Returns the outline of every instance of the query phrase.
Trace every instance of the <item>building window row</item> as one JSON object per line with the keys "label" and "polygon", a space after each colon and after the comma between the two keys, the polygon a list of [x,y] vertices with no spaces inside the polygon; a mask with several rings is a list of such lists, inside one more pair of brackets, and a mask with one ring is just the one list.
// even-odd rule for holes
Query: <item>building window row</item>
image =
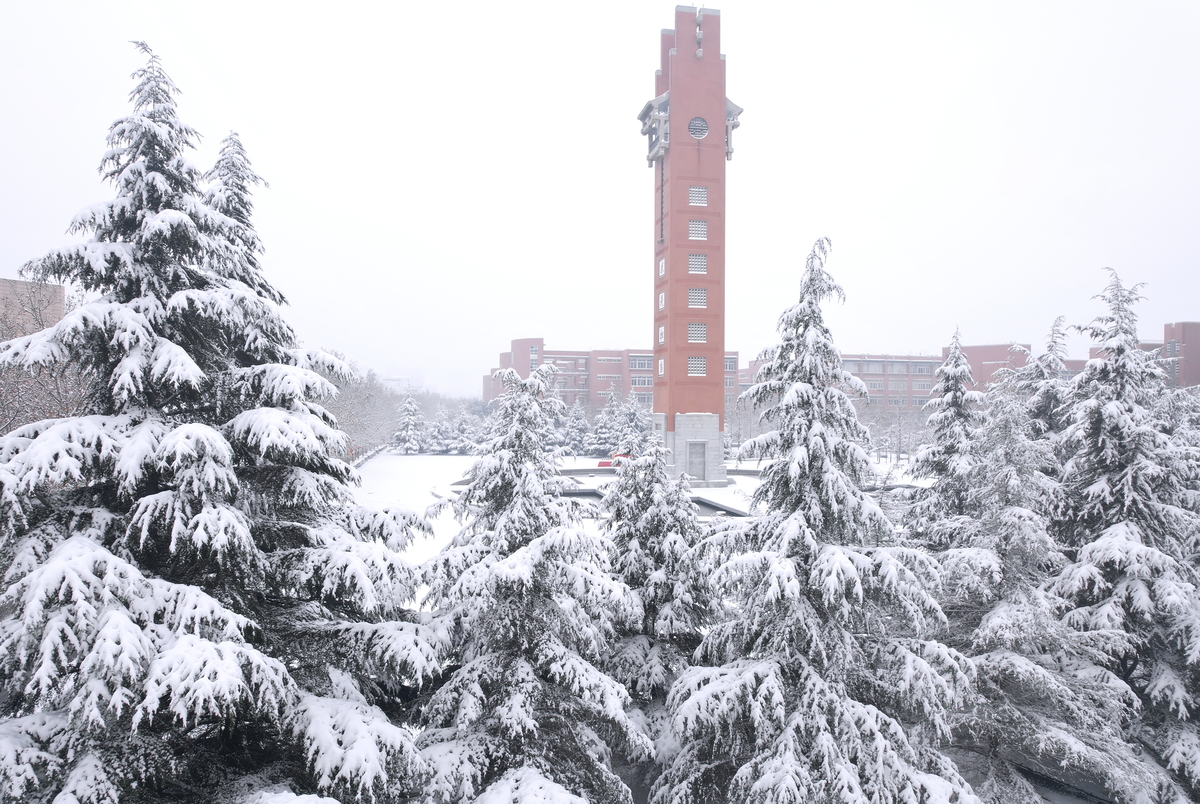
{"label": "building window row", "polygon": [[725,372],[735,372],[738,370],[737,365],[737,358],[733,357],[726,357],[724,361],[725,367]]}
{"label": "building window row", "polygon": [[888,362],[880,361],[869,361],[843,360],[843,369],[855,374],[885,374],[885,368],[888,375],[931,375],[938,364],[931,362],[920,362],[892,361]]}
{"label": "building window row", "polygon": [[652,368],[652,357],[648,356],[634,356],[630,358],[630,369],[643,369],[648,370]]}
{"label": "building window row", "polygon": [[630,380],[631,386],[638,387],[647,387],[653,385],[653,377],[649,375],[633,375]]}

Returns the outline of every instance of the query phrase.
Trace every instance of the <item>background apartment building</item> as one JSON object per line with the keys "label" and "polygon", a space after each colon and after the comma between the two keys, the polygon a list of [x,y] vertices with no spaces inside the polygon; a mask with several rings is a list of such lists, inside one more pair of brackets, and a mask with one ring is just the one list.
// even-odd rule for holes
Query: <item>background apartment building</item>
{"label": "background apartment building", "polygon": [[1176,387],[1187,387],[1200,386],[1200,322],[1178,322],[1164,325],[1163,357],[1172,360],[1168,365],[1169,383]]}
{"label": "background apartment building", "polygon": [[[652,406],[655,379],[654,354],[651,349],[583,350],[547,349],[541,337],[512,340],[510,351],[499,354],[498,366],[482,378],[483,401],[491,401],[503,392],[503,386],[492,378],[497,370],[513,368],[524,379],[541,364],[552,364],[557,370],[554,381],[560,398],[569,406],[577,401],[594,411],[603,407],[613,392],[623,398],[631,392],[646,407]],[[727,405],[736,400],[738,352],[726,352],[724,359],[724,381]]]}
{"label": "background apartment building", "polygon": [[[605,404],[611,388],[623,397],[632,391],[643,404],[652,405],[654,378],[653,350],[547,350],[542,338],[512,340],[510,351],[499,355],[499,368],[515,368],[523,378],[541,363],[552,363],[560,371],[555,377],[560,396],[569,406],[577,400],[594,411]],[[842,354],[844,368],[867,385],[867,398],[855,401],[859,406],[906,413],[921,411],[936,380],[935,373],[950,351],[944,346],[941,355]],[[1171,386],[1180,387],[1200,386],[1200,322],[1179,322],[1165,325],[1163,341],[1143,341],[1143,349],[1160,349]],[[1014,360],[1014,367],[1024,364],[1020,353],[1012,354],[1013,344],[963,345],[978,390],[983,390],[997,371]],[[738,413],[738,396],[753,384],[762,360],[751,360],[747,366],[738,367],[738,352],[725,352],[723,377],[726,417]],[[495,369],[483,378],[483,399],[490,402],[504,390],[492,379]],[[1065,360],[1068,379],[1082,371],[1087,361],[1083,359]],[[1088,358],[1096,357],[1101,350],[1093,346]],[[749,429],[738,425],[733,431]],[[1028,350],[1031,344],[1019,344]]]}
{"label": "background apartment building", "polygon": [[[920,410],[928,399],[936,380],[935,372],[949,354],[949,347],[943,347],[940,358],[927,355],[842,354],[844,368],[866,384],[867,397],[858,404],[903,411]],[[1144,341],[1139,345],[1147,351],[1158,350],[1164,360],[1169,384],[1175,387],[1190,387],[1200,385],[1200,322],[1180,322],[1164,325],[1164,341]],[[1016,368],[1025,364],[1024,352],[1013,352],[1014,345],[1030,351],[1030,344],[963,345],[977,389],[982,391],[1000,369],[1010,366]],[[738,371],[737,390],[739,394],[752,386],[762,360],[754,360]],[[1066,359],[1066,379],[1072,378],[1084,370],[1087,359]],[[1091,347],[1088,359],[1099,357],[1103,347]]]}

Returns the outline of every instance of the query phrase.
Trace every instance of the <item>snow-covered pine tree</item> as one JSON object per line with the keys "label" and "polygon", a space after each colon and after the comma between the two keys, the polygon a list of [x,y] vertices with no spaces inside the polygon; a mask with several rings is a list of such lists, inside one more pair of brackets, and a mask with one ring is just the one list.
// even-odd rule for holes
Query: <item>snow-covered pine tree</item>
{"label": "snow-covered pine tree", "polygon": [[393,437],[393,448],[401,454],[417,454],[423,449],[425,440],[425,419],[419,403],[411,394],[407,394],[398,411],[399,415],[396,432]]}
{"label": "snow-covered pine tree", "polygon": [[967,484],[973,518],[961,518],[949,547],[938,556],[943,568],[944,607],[951,613],[950,640],[967,644],[975,668],[977,696],[968,710],[954,719],[953,755],[975,786],[975,790],[988,804],[1039,804],[1043,800],[1024,775],[1027,771],[1087,793],[1107,792],[1119,800],[1132,801],[1154,781],[1121,731],[1130,699],[1106,683],[1104,671],[1097,666],[1096,636],[1073,628],[1060,619],[1068,603],[1045,588],[1048,580],[1068,563],[1062,547],[1050,535],[1046,525],[1059,497],[1058,466],[1053,442],[1030,419],[1044,408],[1029,405],[1030,395],[1009,377],[989,387],[985,397],[985,422],[969,445]]}
{"label": "snow-covered pine tree", "polygon": [[471,801],[511,787],[517,777],[556,784],[594,804],[629,801],[629,791],[608,765],[609,744],[622,744],[635,754],[650,754],[649,743],[624,712],[630,698],[622,685],[598,668],[618,623],[639,617],[635,597],[609,571],[609,540],[578,527],[583,505],[563,495],[564,481],[557,473],[557,455],[545,446],[554,411],[563,404],[551,395],[552,366],[540,366],[524,381],[510,368],[496,374],[506,390],[495,404],[493,436],[468,474],[469,484],[454,504],[456,515],[466,523],[451,545],[429,562],[430,606],[451,636],[454,669],[425,707],[427,727],[420,737],[423,755],[436,772],[421,800],[431,802]]}
{"label": "snow-covered pine tree", "polygon": [[461,455],[467,455],[474,454],[478,448],[481,441],[485,440],[488,424],[467,410],[465,404],[460,406],[451,425],[451,430],[449,442],[449,451],[454,454]]}
{"label": "snow-covered pine tree", "polygon": [[599,457],[610,457],[618,447],[623,432],[622,421],[622,402],[614,387],[610,386],[608,393],[606,404],[595,417],[587,441],[587,454]]}
{"label": "snow-covered pine tree", "polygon": [[578,399],[567,411],[564,438],[564,445],[572,455],[584,455],[587,448],[587,441],[590,430],[586,410]]}
{"label": "snow-covered pine tree", "polygon": [[253,205],[251,198],[255,186],[269,186],[253,169],[237,132],[232,132],[222,141],[217,160],[212,168],[203,178],[210,183],[204,194],[205,201],[209,207],[234,221],[238,225],[228,230],[228,244],[233,252],[233,259],[220,260],[217,267],[228,279],[242,283],[261,297],[277,304],[286,303],[282,294],[265,279],[259,261],[263,246],[252,223]]}
{"label": "snow-covered pine tree", "polygon": [[824,268],[830,242],[822,238],[807,259],[799,300],[779,320],[780,345],[766,353],[757,384],[745,394],[774,429],[748,442],[749,457],[770,457],[754,500],[765,512],[720,526],[702,545],[721,562],[713,576],[740,614],[715,626],[705,635],[697,656],[716,665],[686,669],[669,692],[674,732],[682,748],[655,785],[655,804],[832,801],[845,804],[976,801],[952,765],[932,744],[949,733],[948,710],[961,704],[969,688],[970,661],[922,634],[945,620],[928,587],[936,581],[936,565],[920,552],[886,544],[892,526],[858,485],[872,474],[864,447],[867,436],[844,389],[864,394],[863,384],[846,371],[820,311],[823,300],[844,296]]}
{"label": "snow-covered pine tree", "polygon": [[1195,492],[1200,453],[1195,444],[1166,432],[1155,413],[1163,394],[1163,373],[1155,353],[1139,348],[1134,308],[1140,286],[1124,287],[1115,271],[1101,298],[1109,310],[1082,329],[1102,350],[1075,379],[1070,424],[1062,436],[1067,459],[1061,476],[1065,496],[1052,525],[1073,559],[1054,579],[1049,589],[1071,602],[1065,623],[1094,637],[1096,649],[1108,655],[1097,678],[1129,698],[1128,716],[1133,722],[1133,737],[1189,786],[1193,798],[1200,796],[1200,731],[1196,720],[1200,707],[1200,594],[1194,561],[1200,526]]}
{"label": "snow-covered pine tree", "polygon": [[135,791],[139,800],[224,796],[221,789],[245,791],[253,778],[290,777],[303,788],[353,796],[405,791],[423,766],[408,732],[394,725],[376,704],[391,705],[401,684],[429,673],[437,658],[408,652],[419,625],[388,621],[413,593],[415,574],[398,555],[424,520],[401,512],[372,513],[354,506],[348,488],[354,470],[333,456],[343,440],[332,418],[313,400],[334,390],[312,367],[337,368],[336,362],[299,348],[255,262],[260,246],[249,222],[254,175],[236,137],[225,142],[206,204],[199,173],[185,158],[198,135],[176,116],[176,89],[146,45],[137,43],[149,62],[134,73],[133,113],[111,126],[101,171],[116,188],[115,200],[86,209],[71,226],[91,239],[28,264],[31,274],[74,283],[96,297],[47,330],[0,345],[0,363],[26,367],[71,362],[92,378],[88,415],[37,422],[0,438],[0,685],[0,796],[12,800],[109,803]]}
{"label": "snow-covered pine tree", "polygon": [[445,454],[450,453],[453,429],[449,416],[444,406],[438,404],[434,419],[428,423],[426,438],[427,451],[434,454]]}
{"label": "snow-covered pine tree", "polygon": [[636,394],[632,390],[627,396],[620,409],[619,429],[616,450],[620,454],[625,454],[622,450],[622,445],[627,445],[636,451],[640,451],[650,444],[653,438],[653,423],[651,411],[646,405],[638,401]]}
{"label": "snow-covered pine tree", "polygon": [[936,381],[924,409],[931,411],[927,422],[934,442],[919,449],[912,463],[911,474],[918,479],[933,478],[933,485],[917,493],[915,504],[910,508],[909,517],[911,528],[929,543],[939,548],[947,546],[953,539],[948,530],[968,523],[969,486],[966,479],[970,471],[970,442],[982,421],[983,392],[975,391],[970,365],[961,347],[961,334],[956,330],[945,361],[935,372]]}
{"label": "snow-covered pine tree", "polygon": [[[658,748],[656,759],[659,764],[670,760],[672,747],[665,710],[666,693],[700,641],[702,629],[713,621],[719,606],[706,568],[694,561],[690,551],[697,545],[705,530],[698,520],[699,508],[691,499],[686,476],[672,482],[666,468],[666,450],[659,442],[648,442],[640,433],[617,447],[622,457],[617,459],[616,480],[606,485],[600,509],[609,515],[603,527],[613,541],[613,569],[637,599],[642,612],[641,619],[618,630],[618,638],[607,663],[615,677],[630,691]],[[640,769],[638,784],[649,785],[657,775],[657,766],[647,759]]]}
{"label": "snow-covered pine tree", "polygon": [[1014,353],[1024,355],[1024,365],[1011,369],[1006,368],[997,373],[998,381],[1008,386],[1011,392],[1023,397],[1035,434],[1055,440],[1066,426],[1070,399],[1070,389],[1065,368],[1066,350],[1066,337],[1065,318],[1061,316],[1055,320],[1047,337],[1045,352],[1036,356],[1018,345],[1013,347]]}

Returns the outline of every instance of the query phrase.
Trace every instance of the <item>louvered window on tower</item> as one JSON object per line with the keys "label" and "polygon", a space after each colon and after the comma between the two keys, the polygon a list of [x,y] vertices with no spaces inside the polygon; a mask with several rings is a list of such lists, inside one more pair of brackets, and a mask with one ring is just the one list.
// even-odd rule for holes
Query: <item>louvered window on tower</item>
{"label": "louvered window on tower", "polygon": [[688,323],[688,341],[694,343],[707,343],[707,323]]}
{"label": "louvered window on tower", "polygon": [[689,186],[689,205],[702,206],[707,206],[708,200],[707,187],[703,186]]}
{"label": "louvered window on tower", "polygon": [[706,274],[708,266],[707,254],[689,254],[688,259],[688,271],[692,274]]}
{"label": "louvered window on tower", "polygon": [[707,289],[703,288],[689,288],[688,293],[688,306],[691,308],[707,308]]}
{"label": "louvered window on tower", "polygon": [[691,356],[687,358],[687,372],[688,376],[706,376],[706,357],[702,356]]}
{"label": "louvered window on tower", "polygon": [[688,235],[690,240],[707,240],[708,229],[706,220],[688,220]]}

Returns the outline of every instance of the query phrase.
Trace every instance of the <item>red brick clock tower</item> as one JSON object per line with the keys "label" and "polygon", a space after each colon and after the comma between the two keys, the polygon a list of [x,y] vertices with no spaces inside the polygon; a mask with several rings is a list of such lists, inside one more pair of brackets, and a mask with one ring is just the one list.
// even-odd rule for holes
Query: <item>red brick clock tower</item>
{"label": "red brick clock tower", "polygon": [[728,100],[725,93],[725,57],[720,52],[720,12],[714,9],[676,6],[674,29],[661,31],[661,68],[655,74],[655,97],[646,103],[638,117],[649,140],[648,164],[654,171],[654,298],[654,398],[655,426],[672,452],[672,475],[688,473],[696,487],[727,484],[723,459],[725,254],[725,167],[733,153],[732,136],[742,109]]}

